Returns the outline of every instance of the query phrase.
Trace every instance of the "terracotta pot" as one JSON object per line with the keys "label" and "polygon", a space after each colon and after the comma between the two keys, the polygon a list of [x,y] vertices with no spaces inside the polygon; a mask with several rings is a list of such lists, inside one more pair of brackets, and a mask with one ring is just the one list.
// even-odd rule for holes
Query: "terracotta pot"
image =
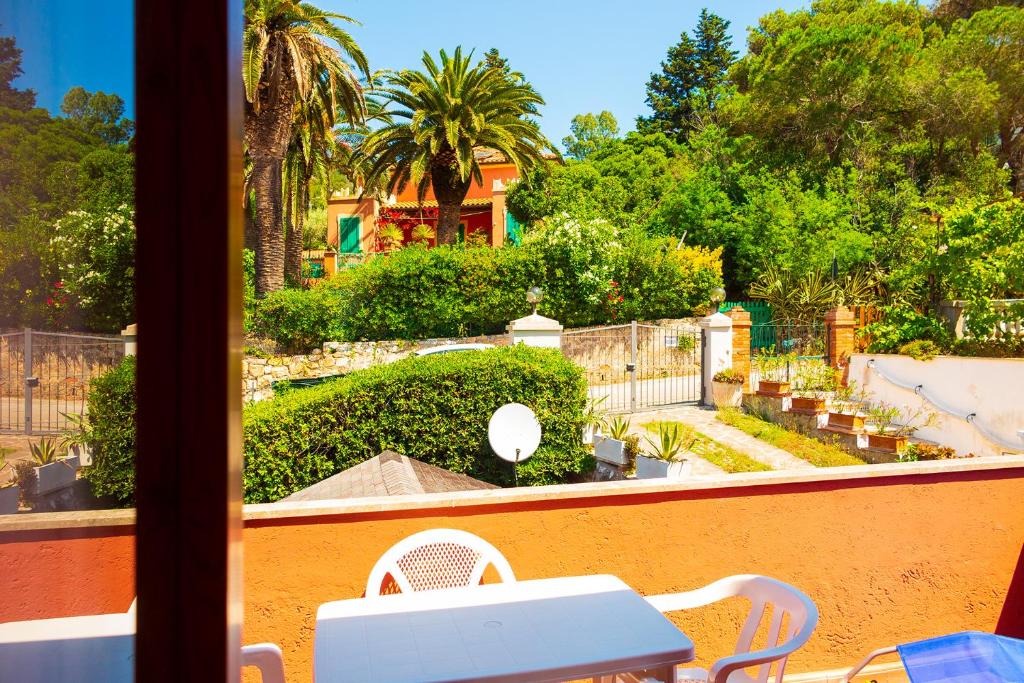
{"label": "terracotta pot", "polygon": [[738,383],[729,383],[712,381],[712,394],[714,405],[719,408],[732,407],[739,407],[742,403],[742,389],[743,385]]}
{"label": "terracotta pot", "polygon": [[791,395],[790,382],[776,381],[760,380],[758,384],[757,394],[762,396],[773,397],[787,397]]}
{"label": "terracotta pot", "polygon": [[868,444],[869,448],[898,454],[903,452],[906,448],[908,442],[908,438],[904,436],[885,435],[881,434],[872,433],[868,435]]}
{"label": "terracotta pot", "polygon": [[860,415],[851,415],[833,412],[829,412],[828,423],[829,427],[852,432],[862,431],[865,426],[865,418]]}
{"label": "terracotta pot", "polygon": [[825,399],[821,398],[805,397],[794,396],[791,400],[791,405],[790,412],[803,415],[818,415],[828,412]]}

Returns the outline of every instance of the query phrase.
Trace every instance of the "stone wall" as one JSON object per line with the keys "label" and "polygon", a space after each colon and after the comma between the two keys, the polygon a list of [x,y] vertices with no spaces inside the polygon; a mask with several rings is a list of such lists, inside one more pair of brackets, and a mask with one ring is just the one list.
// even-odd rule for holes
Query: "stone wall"
{"label": "stone wall", "polygon": [[505,346],[509,341],[505,334],[468,338],[423,340],[415,342],[402,341],[326,342],[322,349],[303,355],[261,357],[247,356],[243,361],[242,373],[243,381],[243,401],[250,402],[265,400],[273,396],[273,383],[286,380],[306,379],[345,374],[354,371],[392,362],[407,357],[419,349],[459,343],[486,343]]}

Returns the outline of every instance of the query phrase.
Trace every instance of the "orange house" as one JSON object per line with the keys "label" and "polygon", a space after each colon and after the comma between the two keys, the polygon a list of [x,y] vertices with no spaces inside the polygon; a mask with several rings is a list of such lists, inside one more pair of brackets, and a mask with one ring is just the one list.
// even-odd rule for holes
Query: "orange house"
{"label": "orange house", "polygon": [[[393,195],[383,202],[369,196],[347,195],[337,192],[328,201],[327,243],[341,254],[364,254],[378,251],[377,225],[392,222],[403,228],[405,243],[409,242],[412,227],[421,222],[435,227],[438,203],[429,188],[422,204],[417,201],[416,188],[410,184],[397,196]],[[501,246],[511,236],[518,235],[518,225],[505,207],[505,193],[509,183],[519,179],[518,169],[499,151],[481,147],[474,152],[480,166],[483,183],[472,183],[462,207],[460,219],[460,236],[483,234],[491,246]]]}

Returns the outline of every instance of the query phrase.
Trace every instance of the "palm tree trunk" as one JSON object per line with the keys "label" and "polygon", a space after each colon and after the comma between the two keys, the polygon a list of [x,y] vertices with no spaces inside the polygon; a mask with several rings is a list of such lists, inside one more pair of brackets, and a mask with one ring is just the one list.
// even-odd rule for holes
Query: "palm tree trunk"
{"label": "palm tree trunk", "polygon": [[253,207],[250,201],[249,193],[246,193],[243,212],[244,222],[244,248],[255,251],[258,244],[258,235],[255,222],[253,216]]}
{"label": "palm tree trunk", "polygon": [[287,210],[290,215],[287,225],[287,229],[285,253],[285,266],[287,276],[296,283],[301,283],[302,276],[303,224],[304,204],[303,189],[300,183],[289,191]]}
{"label": "palm tree trunk", "polygon": [[255,213],[258,239],[256,251],[256,295],[261,298],[268,293],[284,288],[284,259],[285,255],[284,234],[282,229],[281,184],[281,160],[263,157],[253,159],[252,178],[256,196]]}
{"label": "palm tree trunk", "polygon": [[439,208],[436,233],[436,242],[438,245],[445,244],[455,244],[458,240],[458,228],[460,220],[461,210],[461,205],[457,204],[439,204]]}

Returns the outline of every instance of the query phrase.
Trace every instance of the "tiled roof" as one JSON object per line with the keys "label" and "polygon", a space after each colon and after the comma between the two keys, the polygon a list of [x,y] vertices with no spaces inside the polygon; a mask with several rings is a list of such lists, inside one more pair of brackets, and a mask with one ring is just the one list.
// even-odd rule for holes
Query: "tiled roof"
{"label": "tiled roof", "polygon": [[[439,203],[435,200],[424,200],[422,205],[415,201],[411,201],[397,202],[388,206],[388,208],[406,209],[427,208],[437,208]],[[492,198],[467,198],[462,203],[462,207],[477,207],[490,206],[492,203]]]}
{"label": "tiled roof", "polygon": [[306,501],[431,493],[498,488],[494,485],[453,472],[389,451],[384,451],[379,455],[288,496],[284,501]]}
{"label": "tiled roof", "polygon": [[[474,154],[478,163],[483,164],[488,164],[509,163],[507,158],[501,151],[491,148],[483,147],[474,148]],[[557,155],[551,152],[543,152],[542,155],[545,159],[553,160],[558,159]]]}

